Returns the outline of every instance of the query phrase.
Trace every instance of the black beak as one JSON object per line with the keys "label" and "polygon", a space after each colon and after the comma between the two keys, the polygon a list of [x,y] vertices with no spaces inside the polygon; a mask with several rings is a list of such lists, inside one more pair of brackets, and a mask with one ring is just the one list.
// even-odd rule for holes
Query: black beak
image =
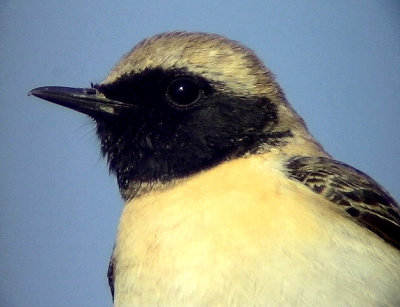
{"label": "black beak", "polygon": [[101,116],[108,115],[115,116],[126,110],[135,108],[134,105],[113,100],[106,97],[95,88],[74,88],[51,86],[46,86],[33,89],[27,95],[33,95],[40,98],[86,114],[94,118]]}

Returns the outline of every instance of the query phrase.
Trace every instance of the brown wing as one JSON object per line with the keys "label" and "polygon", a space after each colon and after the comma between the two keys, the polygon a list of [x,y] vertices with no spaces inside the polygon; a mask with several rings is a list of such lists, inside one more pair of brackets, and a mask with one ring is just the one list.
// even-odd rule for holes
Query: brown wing
{"label": "brown wing", "polygon": [[400,208],[398,203],[391,197],[389,193],[370,177],[362,172],[346,164],[324,157],[309,157],[295,156],[288,160],[286,164],[287,171],[290,178],[299,181],[337,205],[338,208],[355,221],[367,228],[395,246],[400,250]]}

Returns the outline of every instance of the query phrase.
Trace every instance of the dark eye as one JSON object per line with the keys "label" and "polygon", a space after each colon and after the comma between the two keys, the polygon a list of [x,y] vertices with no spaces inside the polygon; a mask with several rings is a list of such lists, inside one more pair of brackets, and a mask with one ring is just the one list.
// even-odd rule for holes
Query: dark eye
{"label": "dark eye", "polygon": [[201,91],[198,85],[195,81],[188,78],[179,78],[171,82],[167,89],[167,95],[170,101],[175,105],[182,107],[187,107],[194,104],[200,99],[201,95]]}

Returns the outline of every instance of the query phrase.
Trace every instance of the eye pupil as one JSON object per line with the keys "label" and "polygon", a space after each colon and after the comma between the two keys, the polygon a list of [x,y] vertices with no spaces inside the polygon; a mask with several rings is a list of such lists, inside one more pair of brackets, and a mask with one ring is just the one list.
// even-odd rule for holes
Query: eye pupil
{"label": "eye pupil", "polygon": [[199,100],[200,96],[200,90],[196,82],[190,79],[186,78],[180,78],[172,81],[167,90],[167,94],[172,103],[182,106],[187,106],[193,104]]}

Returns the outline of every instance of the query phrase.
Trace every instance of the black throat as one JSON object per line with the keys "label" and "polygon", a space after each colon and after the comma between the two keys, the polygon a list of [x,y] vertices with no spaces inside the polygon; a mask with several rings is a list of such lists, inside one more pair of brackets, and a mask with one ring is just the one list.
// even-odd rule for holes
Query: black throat
{"label": "black throat", "polygon": [[95,86],[108,97],[127,102],[131,101],[136,106],[133,110],[115,117],[96,118],[98,135],[101,141],[102,152],[107,158],[111,172],[116,174],[122,195],[126,195],[126,191],[133,183],[139,186],[143,183],[150,184],[154,182],[167,183],[172,180],[188,176],[227,160],[239,157],[257,151],[261,145],[269,144],[276,146],[290,136],[290,131],[274,132],[274,128],[278,123],[276,106],[264,97],[240,97],[221,90],[222,84],[215,85],[199,77],[193,76],[201,88],[202,98],[192,106],[181,109],[172,108],[165,96],[167,85],[178,76],[189,73],[175,70],[166,72],[161,70],[148,70],[132,76],[125,76],[113,84]]}

